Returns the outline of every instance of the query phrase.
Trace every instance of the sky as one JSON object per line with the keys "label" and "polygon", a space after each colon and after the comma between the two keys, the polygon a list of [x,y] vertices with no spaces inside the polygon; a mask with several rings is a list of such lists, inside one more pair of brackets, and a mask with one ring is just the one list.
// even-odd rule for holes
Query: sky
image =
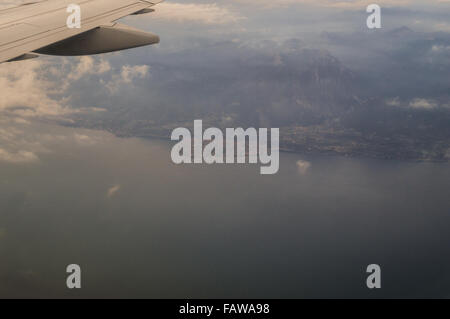
{"label": "sky", "polygon": [[[212,122],[227,125],[284,126],[315,123],[321,120],[365,123],[367,116],[352,111],[357,100],[366,104],[375,103],[376,117],[389,117],[392,112],[405,114],[401,121],[418,113],[420,118],[433,117],[437,128],[446,124],[437,122],[450,107],[450,26],[448,22],[450,0],[378,0],[382,9],[382,30],[367,30],[365,7],[372,1],[284,0],[181,1],[165,1],[156,7],[156,12],[147,15],[127,17],[122,22],[158,34],[162,44],[143,48],[97,56],[67,58],[43,56],[34,60],[0,65],[0,110],[2,125],[0,133],[0,160],[10,162],[32,162],[39,159],[40,150],[32,130],[27,130],[27,123],[44,120],[67,125],[76,124],[102,129],[107,121],[114,123],[115,128],[140,133],[135,127],[128,128],[126,124],[145,118],[147,125],[186,122],[198,117],[213,118]],[[301,77],[316,73],[319,81],[313,83]],[[4,1],[2,7],[12,6],[21,2]],[[424,123],[412,123],[408,128],[412,129]]]}

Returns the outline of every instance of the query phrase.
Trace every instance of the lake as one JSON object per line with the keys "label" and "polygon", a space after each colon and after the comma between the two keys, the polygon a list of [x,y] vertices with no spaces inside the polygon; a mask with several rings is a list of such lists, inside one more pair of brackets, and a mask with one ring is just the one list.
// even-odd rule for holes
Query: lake
{"label": "lake", "polygon": [[[450,297],[450,164],[414,163],[281,153],[279,174],[263,176],[259,174],[259,165],[173,165],[170,159],[171,144],[165,141],[118,138],[104,132],[40,124],[33,145],[41,145],[35,150],[39,160],[22,163],[0,161],[0,297],[28,297],[223,298],[406,297]],[[79,263],[82,270],[82,289],[69,291],[66,286],[66,266]],[[382,289],[374,291],[366,287],[366,266],[379,263],[382,270]]]}

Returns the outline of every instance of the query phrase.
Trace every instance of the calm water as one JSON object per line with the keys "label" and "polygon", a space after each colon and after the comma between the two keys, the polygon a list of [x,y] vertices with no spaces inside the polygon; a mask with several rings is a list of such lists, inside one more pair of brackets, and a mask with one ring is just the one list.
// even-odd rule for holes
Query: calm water
{"label": "calm water", "polygon": [[[170,143],[116,138],[106,133],[45,126],[39,140],[45,140],[46,151],[39,153],[39,162],[24,164],[0,163],[0,297],[114,297],[195,298],[284,297],[450,297],[450,166],[445,164],[424,164],[329,157],[306,157],[296,154],[282,154],[279,174],[275,176],[259,176],[259,166],[176,166],[170,163]],[[70,291],[65,286],[65,267],[73,262],[82,266],[82,290]],[[365,268],[374,262],[382,266],[382,290],[370,291],[365,286]],[[310,162],[310,168],[299,170],[298,160]]]}

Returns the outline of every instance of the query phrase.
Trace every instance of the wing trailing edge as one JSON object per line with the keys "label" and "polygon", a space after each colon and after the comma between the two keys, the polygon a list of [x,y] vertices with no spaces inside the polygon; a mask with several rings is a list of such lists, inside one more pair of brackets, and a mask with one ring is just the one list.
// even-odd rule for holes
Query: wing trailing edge
{"label": "wing trailing edge", "polygon": [[102,26],[86,32],[39,49],[33,52],[47,55],[70,56],[90,55],[111,52],[133,48],[159,43],[160,39],[157,35],[137,29],[121,24],[116,23],[109,26]]}
{"label": "wing trailing edge", "polygon": [[22,55],[7,61],[7,62],[11,62],[18,61],[27,60],[37,58],[39,57],[39,55],[31,53],[27,53]]}

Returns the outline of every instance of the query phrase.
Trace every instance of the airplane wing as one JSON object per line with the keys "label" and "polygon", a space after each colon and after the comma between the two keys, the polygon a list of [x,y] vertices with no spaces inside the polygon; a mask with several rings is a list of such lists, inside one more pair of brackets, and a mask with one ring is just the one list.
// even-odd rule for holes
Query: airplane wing
{"label": "airplane wing", "polygon": [[[55,55],[86,55],[104,53],[158,43],[160,38],[153,34],[115,23],[115,21],[128,15],[148,13],[154,10],[148,9],[164,0],[45,0],[38,2],[34,2],[8,9],[0,10],[0,63],[37,57],[37,53]],[[81,9],[81,28],[68,28],[67,21],[70,14],[67,9],[70,4],[77,4]]]}

